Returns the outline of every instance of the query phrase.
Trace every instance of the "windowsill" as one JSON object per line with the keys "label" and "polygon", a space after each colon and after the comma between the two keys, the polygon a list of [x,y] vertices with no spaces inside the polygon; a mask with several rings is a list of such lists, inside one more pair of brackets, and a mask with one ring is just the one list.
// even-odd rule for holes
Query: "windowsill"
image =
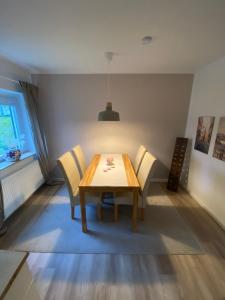
{"label": "windowsill", "polygon": [[0,164],[0,171],[4,170],[21,162],[22,161],[35,156],[35,153],[31,152],[27,152],[23,154],[22,154],[19,161],[13,162],[5,161],[1,161]]}

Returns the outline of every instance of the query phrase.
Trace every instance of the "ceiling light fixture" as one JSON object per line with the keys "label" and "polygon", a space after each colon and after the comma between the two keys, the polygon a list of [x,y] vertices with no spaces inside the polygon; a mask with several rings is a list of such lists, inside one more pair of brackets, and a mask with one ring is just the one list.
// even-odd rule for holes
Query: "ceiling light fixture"
{"label": "ceiling light fixture", "polygon": [[[112,103],[107,101],[106,108],[104,111],[99,112],[98,117],[98,121],[120,121],[120,117],[118,112],[112,110]],[[110,82],[111,78],[110,69],[107,75],[107,99],[110,99],[110,91],[111,93],[110,86]],[[108,62],[110,68],[110,64],[112,61],[114,54],[113,52],[105,52],[105,56]]]}
{"label": "ceiling light fixture", "polygon": [[147,44],[151,43],[152,39],[152,37],[150,36],[146,36],[142,38],[142,43],[143,45],[147,45]]}

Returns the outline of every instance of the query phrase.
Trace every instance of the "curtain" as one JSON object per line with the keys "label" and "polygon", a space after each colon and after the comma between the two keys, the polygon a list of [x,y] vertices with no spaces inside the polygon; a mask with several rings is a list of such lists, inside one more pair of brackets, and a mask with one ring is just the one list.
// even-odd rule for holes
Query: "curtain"
{"label": "curtain", "polygon": [[20,81],[19,83],[23,93],[30,120],[33,136],[35,146],[38,160],[39,162],[41,171],[46,182],[46,183],[50,183],[50,172],[48,160],[48,152],[47,145],[44,132],[39,121],[38,117],[37,104],[38,92],[38,88],[35,86],[29,83]]}

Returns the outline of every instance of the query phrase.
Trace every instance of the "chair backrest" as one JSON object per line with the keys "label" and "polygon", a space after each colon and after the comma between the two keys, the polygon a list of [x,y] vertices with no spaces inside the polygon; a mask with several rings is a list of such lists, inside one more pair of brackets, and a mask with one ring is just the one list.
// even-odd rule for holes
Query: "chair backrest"
{"label": "chair backrest", "polygon": [[137,152],[134,162],[134,170],[137,175],[138,173],[138,171],[140,167],[141,163],[145,153],[146,153],[147,149],[142,145],[141,144]]}
{"label": "chair backrest", "polygon": [[81,174],[82,178],[85,172],[87,167],[86,168],[86,163],[84,154],[80,145],[75,146],[77,147],[72,148],[72,152],[75,156],[79,165],[80,170]]}
{"label": "chair backrest", "polygon": [[75,161],[71,153],[69,152],[67,152],[61,156],[57,159],[58,166],[59,166],[63,174],[69,193],[70,197],[70,200],[73,201],[73,198],[77,193],[78,186],[80,182],[80,177],[78,169]]}
{"label": "chair backrest", "polygon": [[148,191],[149,184],[151,175],[151,172],[155,163],[157,159],[151,154],[148,152],[146,152],[141,163],[138,173],[137,177],[141,188],[141,192],[144,197]]}

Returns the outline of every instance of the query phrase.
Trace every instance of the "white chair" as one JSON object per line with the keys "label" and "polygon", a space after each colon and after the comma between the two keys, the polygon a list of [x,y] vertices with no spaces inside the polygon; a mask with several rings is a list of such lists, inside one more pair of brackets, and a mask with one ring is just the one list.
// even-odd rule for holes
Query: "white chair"
{"label": "white chair", "polygon": [[80,145],[75,146],[77,147],[72,148],[71,153],[72,151],[73,155],[75,155],[76,160],[77,160],[80,171],[81,177],[83,177],[85,172],[87,168],[84,154]]}
{"label": "white chair", "polygon": [[[152,155],[148,152],[146,152],[141,163],[137,176],[140,186],[140,190],[138,202],[138,207],[140,208],[141,212],[141,218],[143,221],[144,217],[144,209],[146,205],[146,199],[148,195],[148,190],[153,167],[157,159]],[[119,205],[133,205],[133,193],[129,192],[130,193],[115,193],[114,196],[114,217],[116,222],[118,219],[118,215]]]}
{"label": "white chair", "polygon": [[133,166],[134,168],[134,170],[137,176],[138,172],[138,171],[140,167],[141,163],[145,153],[147,152],[147,149],[142,145],[141,144],[137,152],[134,162]]}
{"label": "white chair", "polygon": [[[58,166],[59,166],[63,174],[67,188],[69,193],[71,209],[71,218],[74,219],[75,217],[75,206],[80,204],[79,193],[79,188],[78,188],[80,181],[80,177],[78,169],[75,161],[71,153],[67,152],[61,156],[57,159]],[[88,204],[92,203],[97,205],[98,218],[102,219],[101,201],[101,197],[100,193],[99,195],[95,193],[85,193],[85,203]]]}

